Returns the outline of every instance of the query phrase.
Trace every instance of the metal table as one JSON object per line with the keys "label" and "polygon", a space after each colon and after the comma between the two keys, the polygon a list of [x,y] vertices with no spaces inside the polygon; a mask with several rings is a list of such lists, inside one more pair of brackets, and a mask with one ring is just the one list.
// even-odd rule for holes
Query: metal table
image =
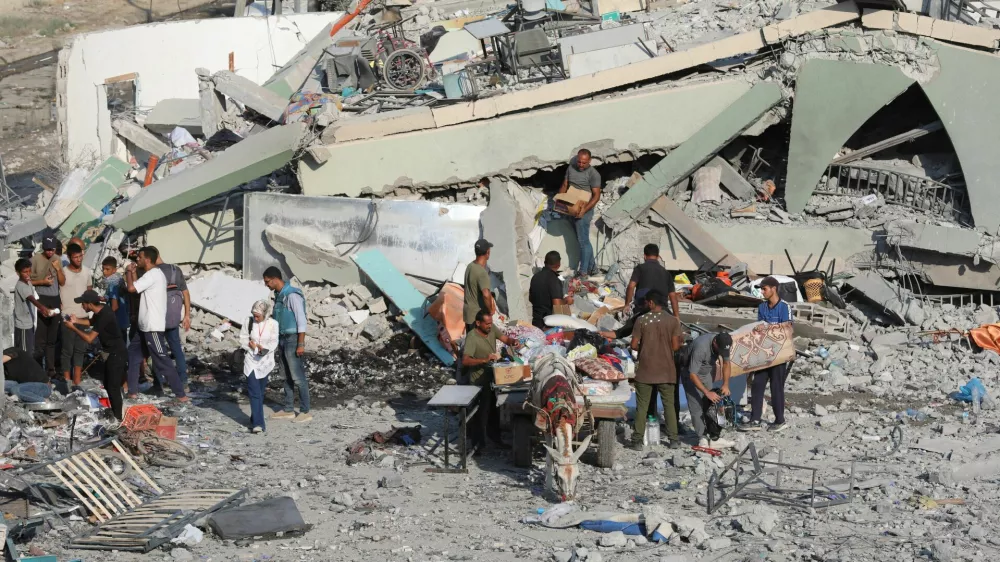
{"label": "metal table", "polygon": [[454,473],[467,473],[467,422],[479,409],[478,403],[469,411],[470,406],[476,401],[482,390],[481,386],[471,385],[445,385],[430,400],[427,405],[431,408],[458,408],[460,417],[459,440],[460,468],[451,468],[449,460],[449,452],[450,448],[448,414],[444,416],[443,438],[444,446],[444,468],[428,468],[425,472]]}

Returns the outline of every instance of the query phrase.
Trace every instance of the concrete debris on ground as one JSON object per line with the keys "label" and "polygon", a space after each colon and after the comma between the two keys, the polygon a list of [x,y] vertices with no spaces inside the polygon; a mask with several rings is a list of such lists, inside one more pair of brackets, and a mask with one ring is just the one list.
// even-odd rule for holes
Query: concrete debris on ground
{"label": "concrete debris on ground", "polygon": [[[947,11],[906,1],[907,12],[833,1],[750,0],[737,6],[704,0],[498,2],[458,0],[362,4],[359,13],[289,13],[315,3],[239,1],[235,12],[273,15],[159,23],[72,37],[59,55],[54,96],[62,161],[27,171],[21,156],[0,166],[0,233],[7,250],[0,264],[0,325],[6,349],[13,347],[15,260],[41,252],[42,240],[82,244],[95,287],[104,293],[103,258],[125,267],[143,245],[154,244],[185,276],[193,311],[179,338],[187,359],[191,402],[175,401],[152,372],[128,407],[157,406],[164,424],[151,429],[194,451],[190,465],[172,469],[140,454],[142,466],[164,490],[247,488],[242,504],[193,521],[166,547],[172,560],[632,560],[883,560],[887,551],[904,560],[995,560],[995,482],[1000,476],[1000,301],[1000,205],[991,179],[1000,175],[996,131],[1000,108],[986,93],[1000,89],[1000,4],[975,1]],[[619,447],[632,437],[634,363],[627,341],[629,282],[651,243],[673,278],[686,335],[753,328],[764,277],[774,276],[794,322],[780,351],[793,358],[787,384],[786,432],[734,433],[732,447],[696,449],[689,412],[681,412],[682,448],[668,452],[656,441],[640,452]],[[456,427],[455,413],[426,407],[429,398],[457,381],[464,335],[464,271],[480,238],[490,240],[489,278],[497,307],[494,324],[526,345],[510,356],[521,374],[542,354],[568,354],[589,404],[621,404],[627,415],[598,427],[598,455],[583,455],[573,504],[552,495],[539,456],[486,447],[469,459],[467,474],[443,474],[442,438]],[[8,465],[3,482],[20,499],[3,510],[24,554],[90,559],[69,540],[93,533],[98,494],[83,499],[39,467],[109,434],[127,442],[134,419],[120,426],[110,415],[107,391],[90,371],[79,386],[18,384],[17,350],[11,352],[0,429],[0,463]],[[255,301],[274,299],[261,276],[272,265],[306,298],[305,372],[314,418],[268,419],[264,433],[248,433],[250,404],[239,339]],[[825,508],[779,501],[766,493],[738,493],[709,514],[708,486],[751,444],[766,468],[760,478],[782,478],[768,492],[812,486],[784,464],[817,469],[821,499],[851,499]],[[530,281],[553,250],[561,255],[560,282],[574,300],[546,318],[547,334],[531,325]],[[601,195],[589,210],[555,201],[572,160],[591,157]],[[292,393],[282,366],[265,383],[266,414],[281,412]],[[525,428],[509,412],[518,381],[497,394],[505,435],[520,443]],[[746,376],[734,377],[732,428],[747,421]],[[126,462],[109,456],[136,494],[151,491]],[[23,495],[28,477],[51,478],[40,492]],[[101,551],[101,560],[134,560],[135,552]],[[576,274],[591,247],[594,270]]]}

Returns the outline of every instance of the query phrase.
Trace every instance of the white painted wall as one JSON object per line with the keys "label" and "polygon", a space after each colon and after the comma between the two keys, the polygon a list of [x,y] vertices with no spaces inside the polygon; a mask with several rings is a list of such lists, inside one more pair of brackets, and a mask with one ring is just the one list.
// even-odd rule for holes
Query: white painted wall
{"label": "white painted wall", "polygon": [[150,108],[160,101],[169,98],[198,99],[198,81],[194,70],[201,66],[213,72],[228,68],[229,53],[234,52],[236,73],[260,84],[267,79],[328,24],[338,19],[342,12],[327,12],[273,17],[218,18],[144,25],[75,36],[60,54],[57,82],[57,101],[64,156],[72,163],[92,158],[104,160],[115,152],[115,146],[103,83],[108,78],[134,72],[139,73],[138,102],[141,108]]}

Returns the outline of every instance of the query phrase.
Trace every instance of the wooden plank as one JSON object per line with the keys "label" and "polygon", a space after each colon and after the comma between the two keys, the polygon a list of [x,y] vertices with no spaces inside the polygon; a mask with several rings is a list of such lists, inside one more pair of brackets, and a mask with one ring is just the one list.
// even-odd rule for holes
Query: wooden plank
{"label": "wooden plank", "polygon": [[82,472],[86,478],[94,483],[94,487],[101,493],[105,503],[117,514],[127,512],[128,508],[111,489],[99,476],[92,472],[88,466],[80,459],[80,455],[73,455],[65,460],[78,471]]}
{"label": "wooden plank", "polygon": [[121,496],[132,501],[131,506],[138,506],[142,504],[141,499],[127,486],[119,479],[101,457],[94,453],[93,450],[81,452],[81,456],[101,469],[105,474],[109,475],[108,481],[114,486]]}
{"label": "wooden plank", "polygon": [[133,73],[124,74],[112,77],[106,79],[104,83],[106,85],[119,82],[130,81],[134,80],[138,78],[138,73],[132,72]]}
{"label": "wooden plank", "polygon": [[116,450],[117,450],[140,476],[144,480],[158,493],[162,495],[163,491],[139,466],[138,466],[127,451],[114,439],[111,443]]}
{"label": "wooden plank", "polygon": [[48,465],[50,469],[56,467],[63,471],[64,475],[75,484],[75,486],[70,484],[64,480],[65,483],[75,492],[79,490],[89,497],[93,503],[88,506],[93,514],[102,522],[106,521],[111,518],[111,514],[105,510],[103,506],[93,495],[90,490],[86,487],[67,469],[62,464],[66,461],[61,461],[58,463]]}
{"label": "wooden plank", "polygon": [[88,510],[88,511],[96,516],[100,517],[97,510],[83,494],[65,478],[63,476],[60,471],[50,464],[47,468],[60,480],[62,484],[68,488],[84,505]]}

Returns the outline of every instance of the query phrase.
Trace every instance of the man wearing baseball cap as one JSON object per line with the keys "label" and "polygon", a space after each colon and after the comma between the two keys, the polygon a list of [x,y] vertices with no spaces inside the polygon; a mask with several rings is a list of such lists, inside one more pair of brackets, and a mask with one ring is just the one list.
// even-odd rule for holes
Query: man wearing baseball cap
{"label": "man wearing baseball cap", "polygon": [[491,285],[487,268],[487,264],[493,244],[484,239],[480,239],[474,244],[475,260],[467,265],[464,280],[464,305],[463,314],[467,334],[472,332],[475,327],[476,315],[482,309],[492,316],[496,313],[496,304],[491,291]]}
{"label": "man wearing baseball cap", "polygon": [[[706,333],[695,339],[691,344],[691,350],[686,371],[688,376],[684,377],[684,385],[688,407],[701,446],[719,449],[733,447],[735,442],[723,439],[711,440],[706,435],[706,426],[704,418],[703,398],[715,404],[730,395],[729,382],[731,374],[731,363],[730,356],[733,338],[727,333]],[[716,381],[721,370],[722,387],[715,387]]]}
{"label": "man wearing baseball cap", "polygon": [[[127,351],[125,341],[115,315],[94,290],[88,289],[79,297],[74,299],[75,303],[80,304],[85,311],[93,314],[89,320],[72,316],[64,322],[65,326],[90,345],[95,339],[100,338],[105,370],[103,382],[108,395],[112,410],[117,419],[122,420],[122,387],[127,367]],[[78,326],[91,326],[93,330],[83,331]]]}
{"label": "man wearing baseball cap", "polygon": [[[750,374],[748,384],[750,389],[751,417],[749,422],[739,427],[740,431],[753,432],[763,430],[762,418],[765,387],[770,383],[771,405],[776,420],[767,429],[772,432],[779,432],[787,428],[784,417],[785,404],[784,389],[791,362],[777,365]],[[761,281],[760,288],[765,302],[758,306],[758,321],[774,324],[792,322],[790,307],[780,297],[778,290],[780,283],[776,278],[769,276]]]}

